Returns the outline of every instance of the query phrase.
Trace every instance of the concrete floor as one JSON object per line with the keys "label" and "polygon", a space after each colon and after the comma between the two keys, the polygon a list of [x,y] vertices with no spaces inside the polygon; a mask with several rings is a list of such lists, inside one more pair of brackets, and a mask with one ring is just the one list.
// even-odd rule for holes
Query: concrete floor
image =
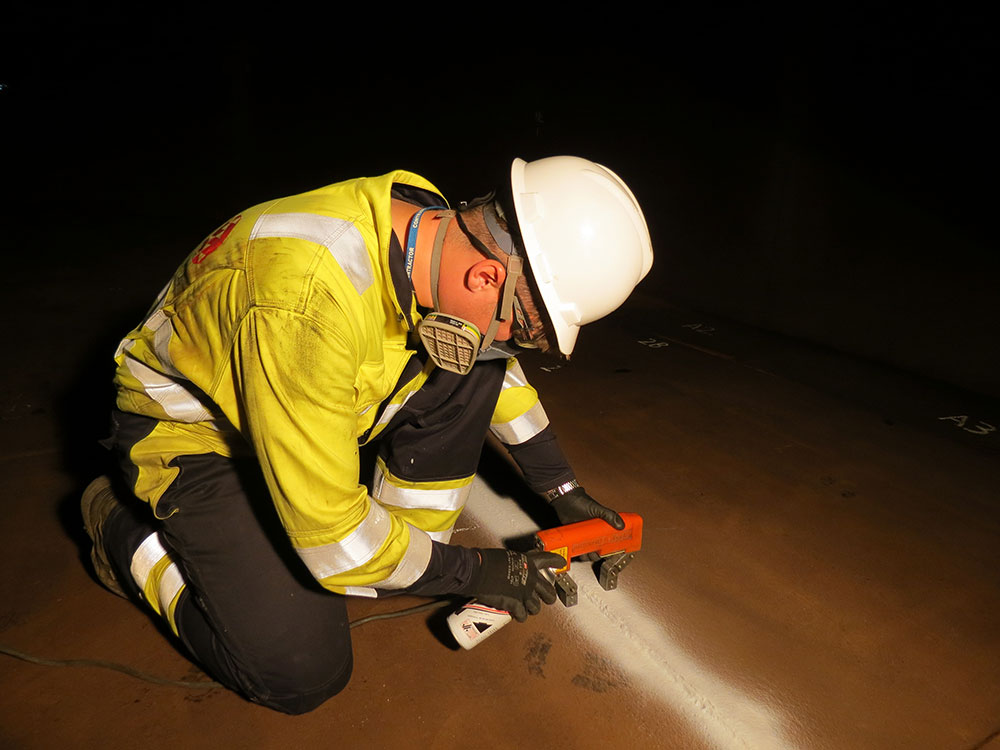
{"label": "concrete floor", "polygon": [[[973,396],[641,298],[618,314],[585,330],[572,365],[549,371],[542,360],[523,361],[582,480],[597,499],[645,517],[644,550],[613,593],[598,588],[583,565],[574,567],[582,592],[578,608],[551,607],[524,625],[512,624],[472,652],[455,651],[441,632],[441,613],[370,623],[355,631],[356,677],[345,692],[309,715],[290,718],[252,705],[221,689],[193,690],[157,686],[102,669],[44,667],[0,656],[0,747],[337,747],[810,748],[1000,748],[1000,436],[998,407]],[[110,659],[171,679],[200,679],[200,674],[141,611],[99,588],[89,574],[74,504],[92,469],[94,416],[103,412],[102,369],[116,342],[174,262],[150,270],[149,290],[127,287],[112,258],[54,268],[43,282],[30,269],[8,272],[3,312],[20,356],[7,362],[0,439],[0,492],[5,510],[0,532],[0,644],[48,657]],[[501,460],[489,454],[456,542],[472,545],[521,538],[541,522]],[[420,603],[411,599],[383,602],[351,601],[352,618]],[[77,278],[105,278],[104,287],[81,292]],[[27,303],[42,311],[29,319],[16,314]]]}

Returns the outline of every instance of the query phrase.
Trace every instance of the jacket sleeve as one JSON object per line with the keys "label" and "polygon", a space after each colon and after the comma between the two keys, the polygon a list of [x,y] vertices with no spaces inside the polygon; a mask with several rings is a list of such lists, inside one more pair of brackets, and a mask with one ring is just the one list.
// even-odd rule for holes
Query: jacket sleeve
{"label": "jacket sleeve", "polygon": [[507,363],[507,369],[490,428],[491,432],[507,449],[521,470],[529,487],[540,494],[561,484],[575,479],[575,475],[560,447],[536,391],[529,383],[516,358],[510,358]]}
{"label": "jacket sleeve", "polygon": [[236,331],[232,351],[233,375],[240,403],[242,429],[256,453],[279,517],[298,555],[321,584],[335,592],[374,595],[372,588],[404,589],[424,576],[432,555],[432,541],[427,534],[395,516],[368,496],[366,488],[360,484],[355,385],[361,364],[349,327],[342,331],[297,312],[259,306],[250,310]]}

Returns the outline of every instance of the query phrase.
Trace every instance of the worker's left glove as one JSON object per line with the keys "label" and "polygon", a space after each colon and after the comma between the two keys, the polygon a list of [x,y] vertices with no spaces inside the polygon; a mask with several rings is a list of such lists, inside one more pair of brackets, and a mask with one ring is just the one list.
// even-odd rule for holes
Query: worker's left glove
{"label": "worker's left glove", "polygon": [[[626,523],[617,512],[599,503],[587,494],[583,487],[576,487],[552,500],[550,504],[557,515],[561,524],[565,525],[594,518],[600,518],[619,530],[624,529]],[[593,552],[579,557],[585,560],[595,562],[600,559],[600,554]]]}

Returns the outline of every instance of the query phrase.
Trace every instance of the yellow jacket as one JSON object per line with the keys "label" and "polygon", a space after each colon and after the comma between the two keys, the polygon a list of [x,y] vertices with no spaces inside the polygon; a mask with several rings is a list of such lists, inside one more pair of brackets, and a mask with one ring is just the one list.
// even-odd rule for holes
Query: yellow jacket
{"label": "yellow jacket", "polygon": [[[380,177],[351,180],[253,207],[223,224],[188,256],[157,300],[146,320],[123,340],[116,354],[117,405],[120,410],[157,418],[156,428],[133,448],[130,457],[139,470],[134,493],[154,506],[178,473],[169,463],[177,456],[212,452],[226,456],[256,454],[281,521],[297,551],[318,580],[334,592],[374,595],[372,588],[400,589],[416,581],[427,567],[433,540],[447,541],[473,477],[432,487],[416,486],[378,470],[371,498],[359,479],[358,443],[376,437],[395,409],[427,379],[432,364],[403,386],[381,412],[379,406],[391,394],[414,351],[406,348],[408,332],[420,318],[409,290],[404,304],[389,272],[392,185],[421,190],[443,203],[434,185],[413,173],[398,171]],[[491,429],[506,443],[519,443],[542,431],[548,423],[535,394],[513,359]],[[442,502],[408,502],[415,493],[429,493]]]}

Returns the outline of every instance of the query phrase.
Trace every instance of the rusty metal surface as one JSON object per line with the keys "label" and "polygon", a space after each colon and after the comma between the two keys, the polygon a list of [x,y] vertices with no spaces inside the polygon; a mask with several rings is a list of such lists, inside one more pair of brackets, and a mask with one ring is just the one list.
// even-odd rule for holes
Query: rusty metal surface
{"label": "rusty metal surface", "polygon": [[[309,715],[291,718],[256,707],[221,689],[199,692],[156,686],[97,669],[42,667],[0,657],[0,747],[184,747],[395,746],[454,748],[487,742],[494,747],[565,746],[584,748],[970,748],[995,746],[1000,720],[1000,479],[997,424],[989,403],[782,341],[641,300],[616,317],[587,329],[571,366],[541,371],[542,360],[524,361],[566,449],[590,493],[620,509],[640,512],[645,519],[643,554],[622,573],[620,589],[606,593],[580,570],[580,605],[568,610],[558,603],[523,625],[513,624],[469,653],[449,648],[436,615],[372,623],[355,631],[356,675],[345,692]],[[4,510],[0,533],[0,642],[48,657],[110,658],[175,680],[199,675],[143,613],[102,590],[88,575],[73,507],[87,470],[66,451],[73,420],[89,411],[64,407],[93,341],[69,337],[61,356],[40,343],[41,332],[70,322],[56,303],[21,334],[24,357],[13,364],[0,432],[0,489]],[[470,544],[522,539],[544,515],[522,507],[524,491],[504,477],[504,462],[489,457],[455,541]],[[418,602],[351,602],[353,618]]]}

